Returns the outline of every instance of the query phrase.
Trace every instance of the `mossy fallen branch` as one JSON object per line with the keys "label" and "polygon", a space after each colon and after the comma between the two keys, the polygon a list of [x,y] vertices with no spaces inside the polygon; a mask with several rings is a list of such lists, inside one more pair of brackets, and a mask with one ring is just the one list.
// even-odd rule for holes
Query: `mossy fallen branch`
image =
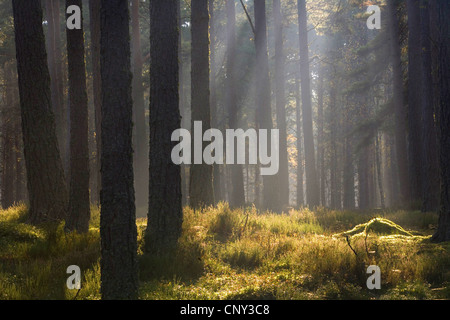
{"label": "mossy fallen branch", "polygon": [[393,235],[414,236],[411,233],[403,229],[402,227],[387,219],[381,218],[375,218],[369,221],[369,222],[357,225],[353,229],[340,233],[334,235],[336,236],[351,237],[356,235],[360,235],[365,236],[370,232],[372,232],[378,235]]}

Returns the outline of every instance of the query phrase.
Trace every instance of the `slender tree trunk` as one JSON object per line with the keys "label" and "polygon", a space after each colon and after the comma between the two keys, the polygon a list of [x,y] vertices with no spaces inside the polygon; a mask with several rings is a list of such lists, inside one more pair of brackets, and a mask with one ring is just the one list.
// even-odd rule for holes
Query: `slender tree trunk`
{"label": "slender tree trunk", "polygon": [[381,155],[380,138],[378,133],[377,132],[375,139],[375,150],[376,164],[377,178],[380,201],[381,208],[384,209],[385,207],[385,196],[384,192],[382,175],[381,166],[382,168],[381,161]]}
{"label": "slender tree trunk", "polygon": [[437,242],[450,241],[450,169],[449,165],[450,161],[450,68],[449,64],[450,58],[450,25],[449,21],[450,11],[450,2],[446,1],[436,1],[438,20],[438,38],[437,40],[438,62],[439,98],[438,111],[438,130],[439,152],[440,174],[441,184],[439,218],[438,227],[431,240]]}
{"label": "slender tree trunk", "polygon": [[131,8],[133,13],[131,15],[132,25],[133,80],[132,84],[133,96],[134,128],[135,132],[134,151],[134,162],[136,201],[137,208],[147,209],[148,203],[148,138],[146,127],[146,123],[144,99],[144,91],[142,77],[143,62],[142,55],[140,36],[139,9],[139,0],[133,0]]}
{"label": "slender tree trunk", "polygon": [[353,158],[353,142],[351,137],[346,137],[344,141],[344,158],[343,189],[343,209],[354,209],[355,207],[354,169]]}
{"label": "slender tree trunk", "polygon": [[89,0],[90,27],[91,39],[91,52],[92,58],[93,80],[93,100],[95,112],[95,136],[96,140],[95,169],[91,176],[94,181],[95,189],[91,190],[92,202],[99,204],[100,200],[101,180],[101,105],[102,101],[101,84],[100,55],[100,23],[101,1],[97,0]]}
{"label": "slender tree trunk", "polygon": [[151,63],[150,67],[152,71],[150,77],[150,154],[149,201],[148,222],[145,241],[146,251],[155,254],[160,255],[171,251],[176,248],[177,242],[180,235],[183,220],[180,166],[173,164],[171,157],[171,152],[176,143],[171,141],[171,134],[181,126],[181,120],[179,106],[179,93],[178,89],[179,81],[178,42],[178,1],[172,0],[152,0],[150,4],[150,47]]}
{"label": "slender tree trunk", "polygon": [[422,175],[423,167],[421,154],[423,153],[422,149],[421,132],[422,128],[421,123],[421,89],[423,85],[421,73],[421,34],[420,11],[420,0],[407,0],[409,37],[408,40],[408,115],[408,146],[409,173],[411,192],[411,200],[415,203],[420,203],[422,198]]}
{"label": "slender tree trunk", "polygon": [[422,64],[421,75],[423,80],[421,93],[422,137],[422,147],[423,145],[422,155],[423,177],[427,177],[422,180],[422,211],[432,211],[437,209],[439,204],[439,194],[435,191],[439,190],[439,169],[438,154],[436,130],[434,117],[433,84],[433,79],[431,49],[430,13],[428,0],[422,0],[421,11],[421,48]]}
{"label": "slender tree trunk", "polygon": [[16,50],[22,120],[22,126],[24,145],[24,152],[27,174],[27,183],[30,201],[29,212],[29,221],[34,224],[46,221],[58,221],[65,218],[68,198],[63,169],[56,136],[55,123],[50,97],[50,76],[48,68],[44,34],[42,24],[43,18],[40,0],[14,0],[13,4]]}
{"label": "slender tree trunk", "polygon": [[[191,96],[192,128],[195,121],[201,121],[202,125],[202,136],[205,131],[211,128],[210,105],[209,76],[210,72],[209,55],[209,23],[208,0],[192,0],[191,5],[191,32],[192,36],[191,65]],[[190,205],[194,208],[198,208],[214,204],[213,174],[213,166],[204,163],[200,164],[193,163],[190,167]],[[208,143],[203,141],[202,152]]]}
{"label": "slender tree trunk", "polygon": [[305,157],[306,183],[306,193],[307,203],[309,207],[314,207],[320,205],[320,196],[316,170],[314,141],[313,132],[312,109],[311,93],[309,64],[308,41],[306,2],[305,0],[298,0],[298,15],[300,59],[300,69],[302,100],[302,109]]}
{"label": "slender tree trunk", "polygon": [[275,47],[275,97],[276,103],[277,125],[279,132],[280,143],[279,146],[279,174],[278,172],[280,199],[282,207],[285,207],[289,205],[289,174],[288,170],[289,166],[288,162],[287,143],[286,115],[285,80],[285,60],[283,44],[283,16],[281,10],[280,0],[274,0],[273,3],[274,27]]}
{"label": "slender tree trunk", "polygon": [[[211,124],[213,128],[218,128],[218,107],[216,89],[216,82],[215,80],[217,72],[216,63],[216,45],[217,39],[215,26],[216,24],[216,19],[214,9],[214,0],[209,0],[210,28],[210,42],[211,40],[210,49],[211,72],[210,79],[210,96],[211,118]],[[214,164],[213,167],[213,176],[214,198],[216,203],[220,202],[223,198],[223,195],[221,183],[221,174],[220,165]]]}
{"label": "slender tree trunk", "polygon": [[400,188],[400,202],[402,206],[406,206],[410,204],[410,183],[408,171],[408,162],[406,136],[406,113],[403,95],[403,86],[402,75],[400,39],[399,26],[397,15],[397,8],[393,0],[387,2],[388,7],[389,21],[391,34],[390,38],[391,50],[391,55],[393,70],[393,97],[395,112],[395,139],[397,163]]}
{"label": "slender tree trunk", "polygon": [[102,143],[101,166],[102,177],[100,230],[101,242],[101,293],[103,299],[137,299],[138,286],[136,210],[135,206],[133,172],[132,127],[132,78],[130,58],[129,9],[127,0],[102,0],[101,7],[101,45],[102,107]]}
{"label": "slender tree trunk", "polygon": [[[229,129],[238,129],[238,117],[237,92],[236,87],[237,83],[236,74],[236,33],[235,0],[226,0],[227,16],[227,58],[226,67],[227,71],[226,86],[226,99],[228,114]],[[233,153],[235,157],[234,162],[235,164],[230,165],[232,186],[230,204],[231,207],[241,207],[245,205],[245,196],[244,189],[242,165],[236,163],[237,152],[238,148],[235,144]]]}
{"label": "slender tree trunk", "polygon": [[296,76],[295,81],[295,89],[296,111],[296,120],[297,138],[296,142],[297,152],[297,190],[296,195],[297,203],[297,207],[301,207],[305,204],[304,199],[303,176],[303,170],[304,172],[303,164],[303,160],[302,133],[301,110],[299,85],[298,76]]}
{"label": "slender tree trunk", "polygon": [[323,100],[324,96],[324,88],[325,68],[322,66],[320,69],[319,79],[318,96],[318,158],[318,166],[320,182],[319,186],[320,196],[320,203],[322,206],[326,206],[325,187],[326,174],[325,169],[325,156],[324,133],[324,104]]}
{"label": "slender tree trunk", "polygon": [[[273,124],[271,107],[269,67],[267,45],[266,8],[264,0],[254,0],[255,27],[256,69],[256,104],[259,129],[263,129],[268,131],[268,152],[277,152],[271,149],[270,132],[273,128]],[[262,177],[263,183],[263,208],[272,210],[277,212],[281,210],[280,196],[277,181],[277,175],[266,175]]]}
{"label": "slender tree trunk", "polygon": [[[89,185],[89,171],[88,126],[88,101],[86,83],[86,69],[85,62],[83,25],[81,22],[81,29],[66,29],[67,39],[68,68],[69,86],[70,116],[70,178],[68,218],[66,221],[66,229],[70,231],[88,232],[89,228],[90,212]],[[72,5],[76,5],[82,10],[82,0],[66,0],[66,8]]]}

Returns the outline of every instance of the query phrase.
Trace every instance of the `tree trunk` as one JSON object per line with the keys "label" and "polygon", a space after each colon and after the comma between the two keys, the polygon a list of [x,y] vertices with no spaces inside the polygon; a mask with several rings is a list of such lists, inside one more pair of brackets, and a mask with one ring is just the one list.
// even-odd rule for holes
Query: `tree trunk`
{"label": "tree trunk", "polygon": [[148,204],[148,138],[146,127],[146,123],[144,99],[144,91],[142,77],[143,62],[142,55],[140,36],[139,9],[139,0],[132,0],[132,13],[131,15],[132,25],[133,80],[132,85],[133,95],[134,129],[135,133],[134,150],[134,162],[136,201],[136,205],[138,209],[143,209],[147,210]]}
{"label": "tree trunk", "polygon": [[288,162],[287,143],[286,115],[285,80],[285,60],[283,44],[283,16],[281,10],[280,0],[274,0],[273,3],[274,25],[275,49],[275,97],[276,103],[277,125],[279,132],[280,143],[279,146],[279,174],[278,172],[280,200],[282,207],[289,206],[289,174],[288,170],[289,166]]}
{"label": "tree trunk", "polygon": [[422,211],[433,211],[437,209],[439,205],[439,195],[437,191],[439,188],[439,169],[436,127],[434,117],[434,106],[435,104],[433,92],[433,77],[431,51],[430,13],[428,0],[423,0],[421,8],[421,63],[422,71],[421,75],[423,79],[421,93],[422,137],[422,147],[423,145],[422,155],[423,177],[427,177],[422,180]]}
{"label": "tree trunk", "polygon": [[[70,178],[68,218],[66,221],[66,229],[70,231],[88,232],[89,228],[90,212],[89,185],[89,161],[88,138],[88,101],[86,83],[86,69],[85,62],[83,25],[81,22],[81,29],[66,29],[67,39],[68,70],[69,84],[70,118]],[[82,0],[66,0],[66,8],[72,5],[75,5],[82,9]]]}
{"label": "tree trunk", "polygon": [[67,190],[56,136],[55,123],[50,97],[50,78],[45,47],[45,41],[42,23],[43,19],[40,0],[14,0],[13,4],[16,50],[22,120],[22,126],[24,145],[24,152],[27,174],[27,182],[30,203],[29,210],[29,221],[34,224],[46,221],[58,221],[65,218],[67,206]]}
{"label": "tree trunk", "polygon": [[309,63],[307,19],[306,4],[305,0],[298,0],[298,15],[300,59],[300,68],[301,86],[303,127],[305,156],[306,184],[306,193],[307,203],[309,207],[314,207],[320,204],[319,186],[318,185],[315,160],[315,153],[313,132],[312,109],[311,93],[310,76]]}
{"label": "tree trunk", "polygon": [[[269,67],[267,45],[266,9],[264,0],[254,0],[255,27],[256,69],[256,100],[257,116],[259,125],[259,129],[268,130],[268,152],[275,152],[275,150],[271,150],[270,132],[273,128],[271,105],[271,97]],[[263,189],[263,194],[262,198],[263,204],[263,208],[278,212],[281,208],[279,190],[276,175],[266,175],[262,177]]]}
{"label": "tree trunk", "polygon": [[178,1],[156,0],[150,2],[150,47],[151,63],[150,67],[152,71],[150,77],[150,154],[149,201],[148,222],[145,241],[146,251],[159,255],[171,251],[176,247],[178,239],[181,234],[181,230],[183,218],[182,205],[180,166],[173,164],[171,157],[171,152],[176,143],[171,141],[172,132],[180,128],[181,120],[179,106],[179,95],[178,88],[179,82],[178,47],[178,16],[177,11]]}
{"label": "tree trunk", "polygon": [[[320,69],[319,79],[318,94],[318,149],[318,163],[320,183],[319,182],[320,200],[320,206],[326,206],[325,187],[326,172],[325,171],[325,161],[324,124],[324,90],[325,68],[322,66]],[[297,130],[300,130],[299,126]]]}
{"label": "tree trunk", "polygon": [[[192,37],[191,64],[191,108],[192,116],[191,121],[193,126],[195,121],[201,121],[202,125],[202,136],[205,131],[211,128],[209,78],[210,69],[209,60],[209,23],[208,0],[192,0],[191,5],[191,33]],[[213,166],[204,163],[200,164],[192,163],[190,167],[190,207],[197,208],[208,206],[214,204],[213,174]],[[202,152],[207,145],[208,142],[202,142]]]}
{"label": "tree trunk", "polygon": [[450,68],[449,64],[450,58],[450,50],[449,46],[450,28],[449,20],[450,12],[450,2],[446,1],[436,1],[438,17],[438,37],[437,41],[438,53],[438,73],[439,87],[438,122],[439,158],[441,183],[440,198],[440,203],[438,227],[432,238],[432,242],[439,242],[450,241],[450,169],[449,165],[450,161]]}
{"label": "tree trunk", "polygon": [[[235,6],[235,0],[226,0],[227,16],[227,57],[226,68],[227,72],[226,85],[226,101],[228,113],[229,127],[231,129],[238,129],[238,115],[237,94],[236,87],[237,83],[236,74],[236,36],[235,31],[236,27]],[[242,165],[236,163],[237,152],[238,148],[234,143],[234,149],[233,153],[235,158],[233,160],[235,164],[228,165],[231,170],[231,182],[232,186],[230,204],[231,207],[241,207],[245,205],[245,196],[244,189]]]}
{"label": "tree trunk", "polygon": [[[211,117],[211,124],[213,128],[218,128],[219,121],[218,116],[218,107],[216,89],[216,82],[215,80],[217,72],[216,63],[216,46],[217,38],[215,29],[216,19],[214,11],[214,0],[209,0],[210,28],[210,42],[211,40],[210,49],[211,72],[210,79],[210,95]],[[220,165],[214,163],[213,168],[213,176],[214,198],[216,204],[222,200],[223,200],[223,195],[221,181],[221,174]]]}
{"label": "tree trunk", "polygon": [[400,202],[402,206],[406,206],[410,204],[410,183],[408,171],[408,162],[406,136],[406,113],[403,96],[403,87],[401,59],[401,55],[399,25],[397,15],[397,8],[394,1],[388,1],[387,4],[388,8],[390,31],[391,58],[393,69],[393,97],[395,117],[395,139],[397,163],[400,188]]}
{"label": "tree trunk", "polygon": [[99,204],[100,200],[101,180],[101,105],[102,101],[101,84],[100,55],[100,23],[101,1],[97,0],[89,0],[90,27],[91,39],[92,71],[93,75],[93,100],[95,112],[95,134],[96,142],[95,171],[90,175],[94,181],[95,189],[91,191],[92,202]]}
{"label": "tree trunk", "polygon": [[296,111],[296,120],[297,138],[296,142],[297,152],[297,170],[296,174],[297,180],[297,192],[296,190],[297,207],[301,207],[305,204],[304,199],[303,176],[304,169],[303,166],[303,160],[302,133],[301,113],[300,94],[298,77],[296,75],[295,82],[295,89]]}
{"label": "tree trunk", "polygon": [[103,299],[132,299],[137,298],[138,285],[137,254],[137,234],[134,195],[132,135],[132,77],[130,59],[129,12],[127,0],[102,0],[101,7],[101,54],[102,98],[102,143],[101,166],[102,177],[100,233],[101,239],[101,293]]}
{"label": "tree trunk", "polygon": [[63,63],[62,61],[61,42],[60,9],[60,0],[46,0],[46,8],[48,27],[47,47],[48,63],[51,81],[51,96],[53,111],[55,116],[56,132],[64,170],[65,169],[67,174],[67,178],[69,178],[68,170],[69,164],[69,148],[68,137],[67,114],[64,98],[64,85],[62,67]]}
{"label": "tree trunk", "polygon": [[421,34],[420,11],[420,0],[407,0],[409,37],[408,40],[408,123],[408,148],[409,172],[411,192],[411,200],[415,203],[420,203],[422,196],[422,157],[418,155],[423,154],[421,139],[421,89],[423,85],[421,73]]}

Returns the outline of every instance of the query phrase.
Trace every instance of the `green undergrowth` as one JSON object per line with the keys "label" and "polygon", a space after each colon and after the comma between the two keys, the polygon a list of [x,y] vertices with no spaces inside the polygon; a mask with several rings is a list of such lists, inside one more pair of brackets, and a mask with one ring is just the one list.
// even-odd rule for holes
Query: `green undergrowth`
{"label": "green undergrowth", "polygon": [[[341,211],[318,208],[313,211],[307,209],[293,210],[280,214],[261,212],[254,207],[232,209],[225,203],[199,211],[185,208],[182,233],[177,250],[160,258],[143,253],[146,218],[137,218],[140,299],[378,299],[450,299],[450,243],[434,244],[429,241],[437,222],[437,214],[412,211]],[[30,226],[26,222],[27,209],[23,204],[0,212],[0,299],[100,299],[100,280],[99,209],[93,207],[89,234],[65,233],[62,226]],[[66,288],[66,268],[73,264],[80,266],[82,273],[82,289],[73,291]],[[381,290],[369,290],[366,286],[368,265],[378,265],[381,270]]]}

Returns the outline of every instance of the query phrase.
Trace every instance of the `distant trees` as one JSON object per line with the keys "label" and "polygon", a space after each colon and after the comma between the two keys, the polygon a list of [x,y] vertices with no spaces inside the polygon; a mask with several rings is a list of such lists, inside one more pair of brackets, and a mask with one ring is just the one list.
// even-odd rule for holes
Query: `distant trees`
{"label": "distant trees", "polygon": [[144,91],[142,75],[143,69],[143,61],[141,44],[141,40],[139,6],[140,0],[133,0],[131,8],[132,34],[132,38],[133,77],[132,88],[133,106],[134,138],[135,151],[134,156],[135,185],[136,195],[136,203],[137,207],[147,208],[148,204],[148,139],[146,127],[146,120],[144,100]]}
{"label": "distant trees", "polygon": [[130,299],[137,298],[138,284],[137,255],[137,234],[133,171],[132,128],[132,92],[131,87],[132,79],[130,57],[129,14],[128,0],[102,0],[101,7],[101,54],[102,102],[102,130],[101,167],[102,177],[100,230],[101,242],[101,293],[103,299]]}
{"label": "distant trees", "polygon": [[16,50],[23,137],[29,199],[29,218],[30,223],[53,222],[62,220],[66,217],[67,203],[67,191],[61,159],[55,129],[55,119],[50,98],[50,77],[45,46],[45,41],[42,23],[43,18],[40,0],[13,0],[13,7]]}

